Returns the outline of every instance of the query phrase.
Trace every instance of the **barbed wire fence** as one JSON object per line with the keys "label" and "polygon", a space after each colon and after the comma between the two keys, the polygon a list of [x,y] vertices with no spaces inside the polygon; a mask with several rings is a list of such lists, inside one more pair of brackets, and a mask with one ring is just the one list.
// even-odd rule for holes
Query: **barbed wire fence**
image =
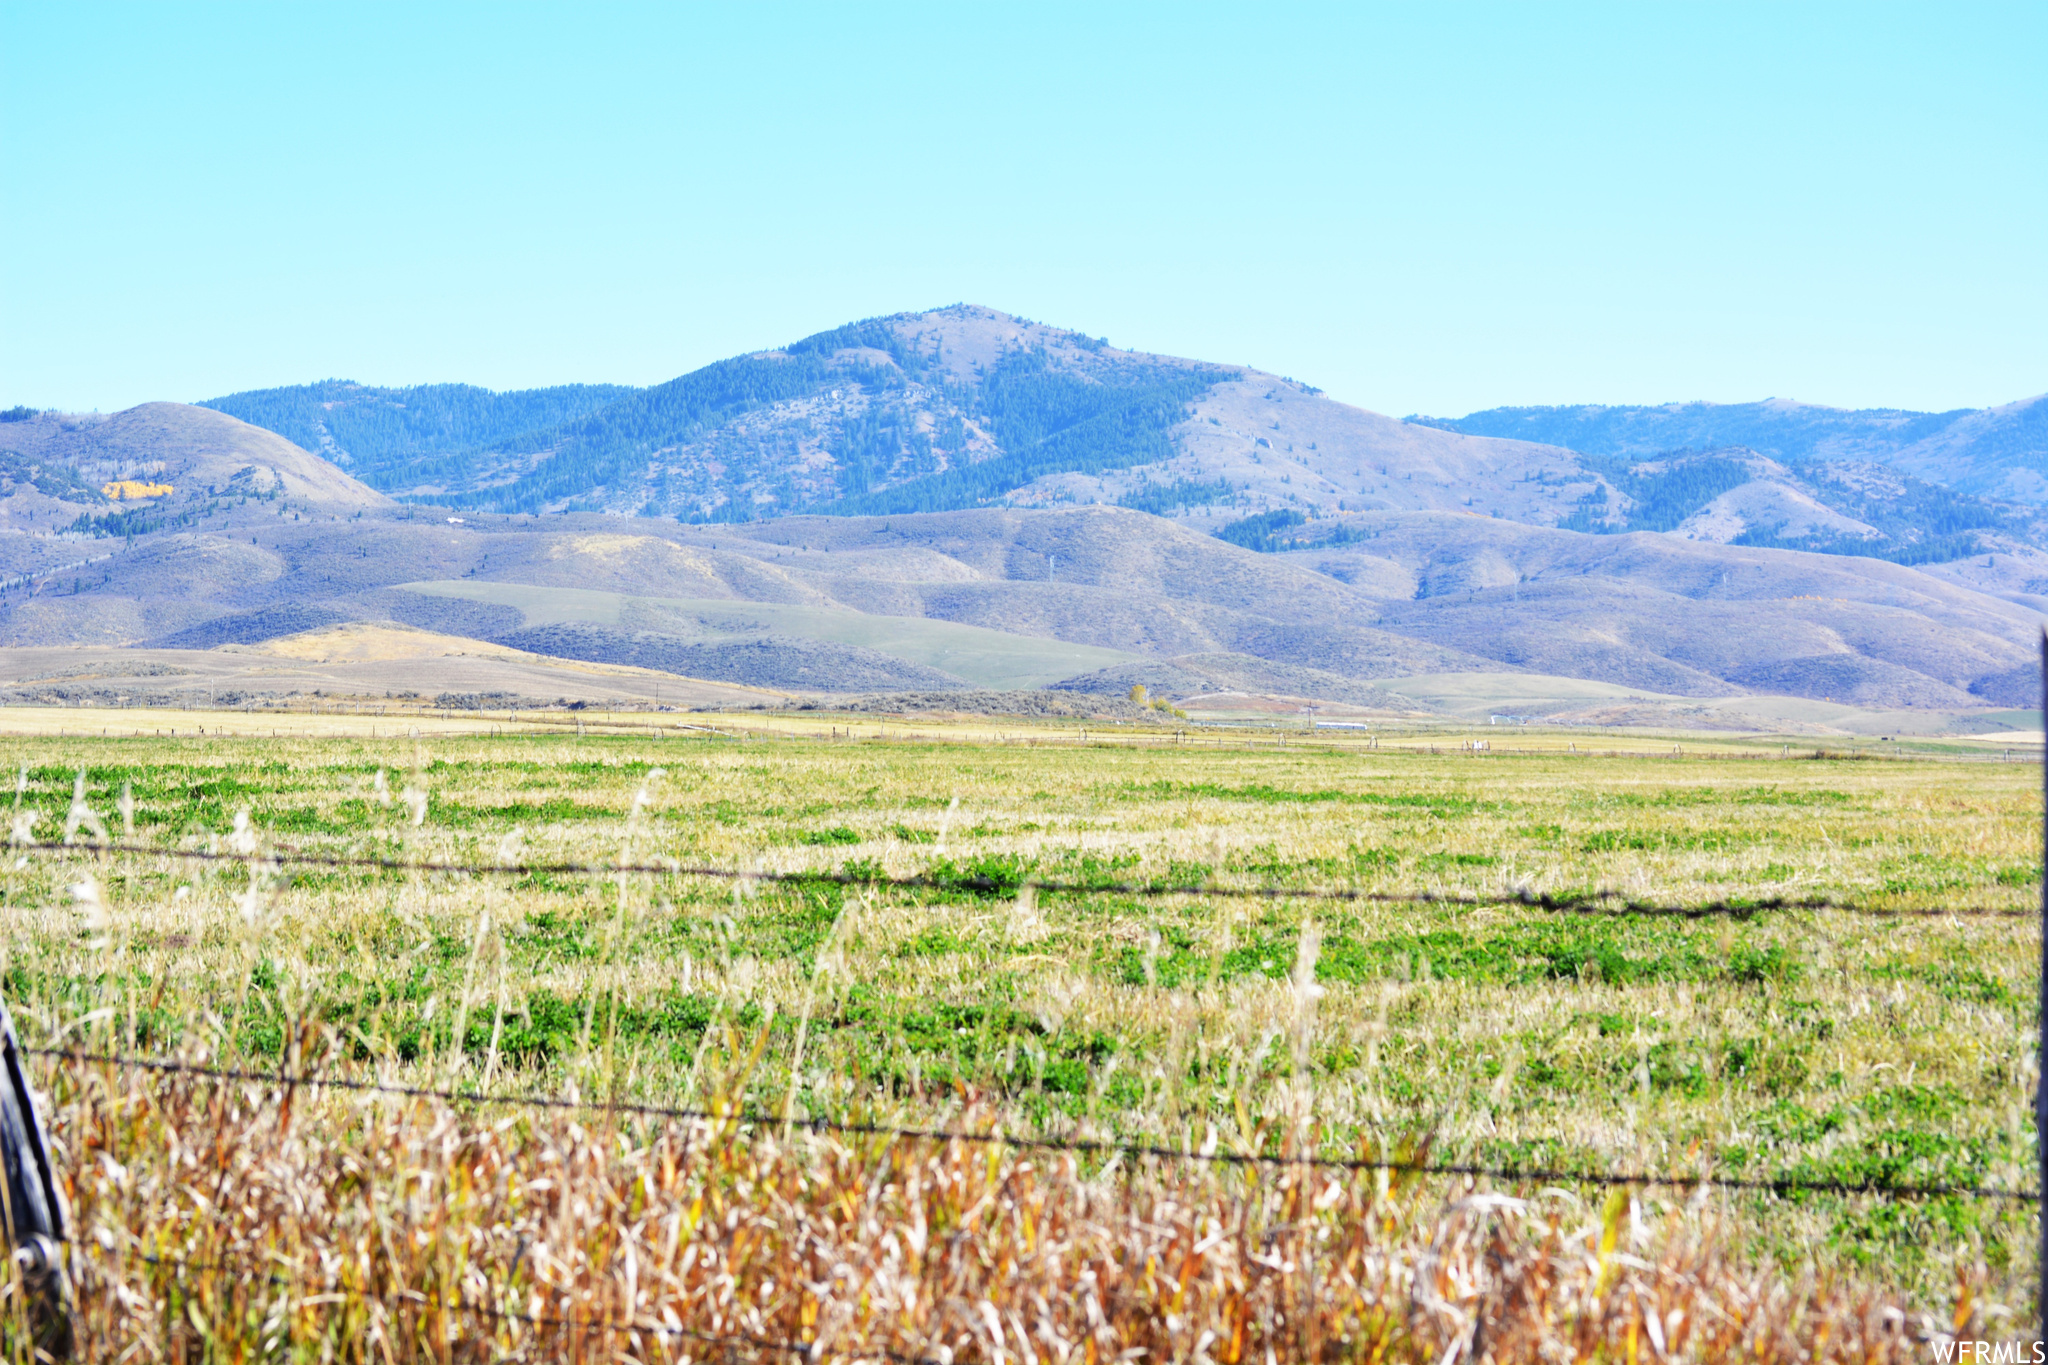
{"label": "barbed wire fence", "polygon": [[[1832,911],[1884,919],[1910,916],[2030,919],[2040,917],[2040,907],[1882,907],[1818,897],[1723,901],[1692,905],[1645,902],[1605,891],[1565,897],[1524,891],[1490,896],[1427,891],[1391,892],[1339,888],[1089,881],[818,870],[752,870],[667,860],[658,862],[460,861],[340,854],[282,847],[257,850],[182,849],[109,841],[21,845],[36,852],[120,855],[275,868],[293,866],[467,876],[671,876],[791,885],[829,885],[1009,895],[1025,892],[1143,897],[1248,898],[1429,906],[1532,908],[1558,913],[1665,918],[1747,918],[1774,911]],[[763,1113],[728,1113],[650,1104],[432,1088],[340,1077],[209,1067],[172,1057],[136,1056],[53,1048],[22,1048],[31,1056],[225,1080],[386,1094],[464,1104],[614,1112],[664,1120],[781,1123],[846,1134],[991,1144],[1017,1148],[1267,1166],[1292,1165],[1354,1171],[1372,1169],[1530,1181],[1570,1181],[1601,1186],[1713,1186],[1754,1191],[2037,1200],[2040,1191],[1779,1178],[1759,1179],[1647,1172],[1607,1173],[1446,1163],[1209,1153],[1115,1139],[1033,1138],[1014,1134],[900,1127],[817,1118],[792,1120]]]}
{"label": "barbed wire fence", "polygon": [[612,1114],[667,1121],[719,1123],[800,1129],[814,1132],[1096,1156],[1120,1156],[1257,1168],[1319,1170],[1352,1174],[1377,1171],[1499,1179],[1517,1183],[1578,1184],[1608,1188],[1647,1187],[1692,1188],[1703,1186],[1771,1194],[1816,1193],[1904,1198],[1968,1197],[2011,1202],[2035,1202],[2039,1191],[1973,1186],[1817,1179],[1732,1177],[1703,1172],[1605,1172],[1428,1161],[1385,1156],[1351,1158],[1216,1151],[1173,1147],[1133,1140],[1032,1136],[1001,1131],[918,1127],[819,1117],[794,1117],[743,1108],[731,1111],[517,1093],[493,1093],[305,1073],[218,1067],[161,1056],[136,1056],[79,1049],[23,1047],[24,1054],[70,1063],[307,1090],[326,1089],[483,1107],[505,1107]]}
{"label": "barbed wire fence", "polygon": [[[914,1127],[814,1117],[796,1118],[749,1110],[719,1110],[523,1094],[489,1093],[299,1072],[220,1067],[181,1059],[32,1046],[22,1052],[58,1064],[187,1076],[208,1082],[271,1087],[284,1092],[325,1089],[478,1107],[495,1106],[633,1116],[664,1121],[744,1126],[909,1141],[1266,1169],[1321,1171],[1347,1175],[1382,1172],[1556,1186],[1716,1188],[1778,1196],[1798,1194],[1864,1195],[1882,1199],[1965,1198],[2016,1204],[2037,1203],[2039,1191],[1966,1185],[1720,1176],[1711,1172],[1603,1172],[1380,1157],[1344,1158],[1194,1150],[1133,1141],[1028,1136],[1000,1131]],[[702,1329],[641,1318],[520,1310],[473,1297],[452,1298],[411,1301],[406,1307],[456,1321],[478,1318],[522,1327],[535,1334],[567,1334],[572,1341],[617,1338],[667,1341],[776,1357],[816,1359],[820,1343]],[[178,1277],[222,1273],[245,1279],[249,1267],[147,1254],[136,1259]],[[894,1365],[942,1365],[951,1358],[851,1344],[836,1346],[834,1358],[887,1361]],[[303,1297],[300,1307],[384,1303],[387,1297],[359,1287]]]}
{"label": "barbed wire fence", "polygon": [[[1291,899],[1422,906],[1525,907],[1560,913],[1681,918],[1747,918],[1773,911],[1830,911],[1883,918],[1912,916],[2032,919],[2041,915],[2038,907],[1882,907],[1815,897],[1683,905],[1651,903],[1604,891],[1564,897],[1526,891],[1490,896],[1433,892],[1385,892],[1345,888],[1119,882],[816,870],[781,871],[683,863],[536,861],[469,862],[341,854],[286,848],[247,851],[173,848],[109,841],[25,845],[36,852],[119,855],[278,868],[291,866],[469,876],[675,876],[790,885],[833,885],[991,894],[1050,893],[1160,897]],[[1608,1187],[1705,1185],[1778,1194],[1801,1192],[1909,1197],[1975,1197],[2009,1201],[2036,1201],[2040,1192],[1953,1185],[1927,1185],[1784,1178],[1736,1178],[1705,1173],[1599,1172],[1402,1161],[1390,1158],[1290,1157],[1191,1150],[1124,1140],[1029,1137],[1008,1133],[905,1127],[819,1118],[791,1119],[763,1113],[727,1113],[652,1104],[421,1087],[353,1078],[205,1066],[175,1057],[137,1056],[56,1048],[23,1048],[24,1053],[58,1060],[281,1086],[378,1093],[458,1104],[616,1112],[650,1119],[781,1124],[846,1134],[1001,1145],[1011,1148],[1267,1166],[1298,1166],[1353,1171],[1372,1169],[1523,1181],[1575,1182]]]}

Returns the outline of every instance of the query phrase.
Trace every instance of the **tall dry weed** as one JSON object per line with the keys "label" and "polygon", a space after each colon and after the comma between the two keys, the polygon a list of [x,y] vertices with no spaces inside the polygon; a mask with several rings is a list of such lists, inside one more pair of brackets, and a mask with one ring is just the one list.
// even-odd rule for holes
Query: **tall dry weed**
{"label": "tall dry weed", "polygon": [[[65,1063],[51,1071],[53,1139],[74,1210],[80,1343],[88,1360],[645,1361],[776,1358],[789,1343],[811,1359],[1058,1362],[1906,1360],[1927,1331],[1867,1291],[1744,1270],[1716,1252],[1706,1195],[1659,1214],[1624,1192],[1597,1211],[1558,1190],[1521,1197],[1390,1173],[1142,1159],[1084,1166],[1075,1156],[956,1141],[836,1136],[719,1121],[649,1125],[607,1121],[602,1113],[459,1111],[435,1100],[355,1096]],[[971,1129],[980,1115],[969,1102],[955,1120]]]}

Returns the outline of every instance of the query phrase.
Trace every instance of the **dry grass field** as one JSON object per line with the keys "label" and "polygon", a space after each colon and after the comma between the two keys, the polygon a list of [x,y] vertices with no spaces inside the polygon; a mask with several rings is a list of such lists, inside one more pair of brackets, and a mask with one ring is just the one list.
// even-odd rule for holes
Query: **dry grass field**
{"label": "dry grass field", "polygon": [[[1923,1359],[1931,1331],[2014,1337],[2032,1327],[2034,1207],[1975,1195],[1731,1188],[1704,1180],[2031,1190],[2040,769],[2033,765],[1843,758],[1626,757],[1273,744],[1018,743],[921,722],[914,742],[867,719],[804,733],[328,735],[6,739],[17,849],[5,863],[6,995],[28,1046],[572,1102],[548,1109],[35,1059],[72,1207],[80,1337],[95,1360],[775,1359],[794,1343],[827,1360]],[[476,865],[570,863],[593,871],[449,872],[194,860],[97,849],[96,820],[114,841],[170,850],[341,854]],[[1151,1144],[1192,1158],[890,1137],[818,1121]],[[1381,1159],[1354,1169],[1201,1160],[1201,1156]],[[738,868],[742,879],[600,870],[621,863]],[[1313,898],[1313,890],[1436,894],[1428,903]],[[1408,1170],[1414,1165],[1546,1171],[1541,1179]],[[1721,910],[1692,917],[1636,913],[1632,901]],[[1629,1172],[1673,1183],[1599,1184]]]}

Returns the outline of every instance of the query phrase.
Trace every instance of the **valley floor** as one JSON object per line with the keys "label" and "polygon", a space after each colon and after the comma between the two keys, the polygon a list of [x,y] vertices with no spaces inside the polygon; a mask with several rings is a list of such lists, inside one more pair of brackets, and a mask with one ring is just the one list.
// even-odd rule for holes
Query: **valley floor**
{"label": "valley floor", "polygon": [[[569,1097],[561,1115],[177,1077],[44,1057],[92,1328],[184,1350],[192,1332],[280,1332],[309,1352],[370,1323],[537,1359],[563,1347],[545,1323],[617,1316],[786,1341],[833,1329],[901,1351],[990,1359],[985,1324],[948,1318],[945,1294],[1018,1295],[1019,1322],[1098,1349],[1191,1350],[1185,1331],[1280,1344],[1297,1328],[1432,1361],[1475,1325],[1624,1354],[1646,1303],[1694,1324],[1701,1359],[1771,1350],[1914,1359],[1921,1332],[2024,1322],[2035,1278],[2033,1205],[1999,1196],[2032,1185],[2040,770],[2031,763],[1882,761],[1723,736],[1600,754],[1569,732],[1360,734],[1162,729],[765,712],[546,718],[299,716],[8,708],[0,742],[21,772],[9,906],[8,1000],[31,1044],[440,1088]],[[804,1128],[810,1121],[986,1130],[1249,1159],[1317,1153],[1368,1162],[1327,1177],[1279,1165],[1257,1179],[1094,1147],[1033,1155]],[[1015,1246],[1016,1289],[991,1289],[918,1239],[991,1217],[976,1245]],[[1123,1273],[1085,1225],[1178,1268],[1180,1289]],[[181,1162],[218,1149],[247,1196],[201,1200]],[[1064,1292],[1084,1261],[1122,1285],[1093,1325]],[[701,1117],[609,1115],[596,1103],[648,1102]],[[1322,1227],[1264,1281],[1263,1249]],[[843,1244],[843,1285],[799,1248]],[[1272,1293],[1328,1307],[1292,1329]],[[1416,1278],[1429,1255],[1461,1268],[1433,1290]],[[463,1331],[481,1303],[500,1336]],[[1999,754],[1958,740],[1926,754]]]}

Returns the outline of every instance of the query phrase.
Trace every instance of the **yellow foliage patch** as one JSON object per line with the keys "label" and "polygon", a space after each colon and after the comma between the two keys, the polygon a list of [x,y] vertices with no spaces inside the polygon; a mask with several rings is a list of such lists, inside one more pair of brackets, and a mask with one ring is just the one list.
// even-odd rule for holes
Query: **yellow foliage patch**
{"label": "yellow foliage patch", "polygon": [[117,480],[102,485],[102,494],[112,500],[134,500],[155,498],[170,495],[174,490],[172,485],[130,480]]}

